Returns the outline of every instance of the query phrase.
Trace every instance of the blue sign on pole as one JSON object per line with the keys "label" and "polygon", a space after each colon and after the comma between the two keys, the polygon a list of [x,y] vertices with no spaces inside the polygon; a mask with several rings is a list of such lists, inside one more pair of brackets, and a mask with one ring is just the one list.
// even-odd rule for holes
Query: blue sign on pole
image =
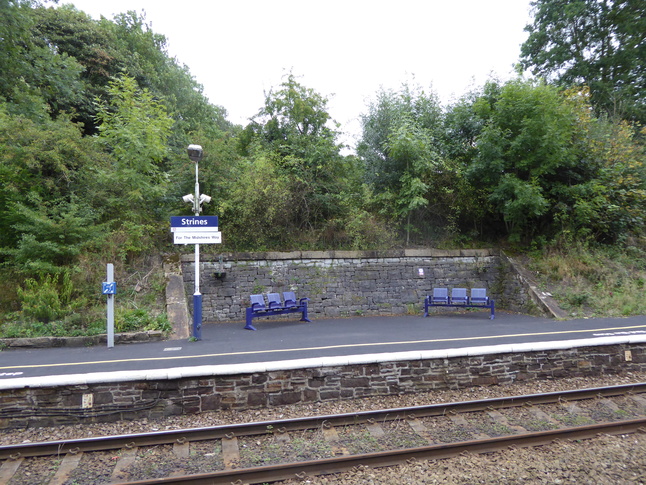
{"label": "blue sign on pole", "polygon": [[117,286],[116,282],[103,282],[102,285],[102,294],[107,295],[112,295],[116,294],[117,290]]}
{"label": "blue sign on pole", "polygon": [[171,216],[171,228],[199,228],[201,227],[206,228],[210,227],[217,228],[218,226],[218,216]]}

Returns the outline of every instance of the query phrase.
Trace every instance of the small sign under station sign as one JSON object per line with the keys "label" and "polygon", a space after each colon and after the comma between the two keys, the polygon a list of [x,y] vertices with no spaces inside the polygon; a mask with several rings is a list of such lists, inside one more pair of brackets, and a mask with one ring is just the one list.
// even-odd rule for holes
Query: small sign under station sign
{"label": "small sign under station sign", "polygon": [[174,244],[219,244],[222,243],[221,232],[217,231],[203,232],[192,232],[176,231],[174,234]]}

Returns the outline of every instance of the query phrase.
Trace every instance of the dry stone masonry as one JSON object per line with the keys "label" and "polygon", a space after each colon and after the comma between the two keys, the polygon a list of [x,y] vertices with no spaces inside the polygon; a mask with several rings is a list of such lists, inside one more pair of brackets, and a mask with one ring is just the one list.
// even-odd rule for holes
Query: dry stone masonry
{"label": "dry stone masonry", "polygon": [[[404,360],[297,368],[204,375],[196,377],[162,378],[150,376],[146,379],[118,382],[71,384],[64,387],[27,387],[4,389],[0,392],[0,429],[150,418],[232,409],[241,410],[312,402],[354,399],[370,396],[384,396],[447,389],[461,389],[473,386],[502,385],[520,381],[536,381],[560,377],[604,376],[646,371],[646,343],[634,343],[561,349],[519,353],[506,353],[459,357]],[[83,407],[87,396],[92,396],[92,407]]]}
{"label": "dry stone masonry", "polygon": [[[428,249],[424,250],[376,251],[310,251],[283,253],[238,253],[202,255],[200,288],[203,296],[203,318],[205,322],[232,321],[244,320],[244,312],[249,303],[249,295],[272,292],[294,291],[300,297],[310,297],[309,312],[312,318],[336,318],[340,317],[409,314],[422,313],[424,296],[431,293],[433,287],[483,287],[496,301],[497,307],[517,311],[531,311],[533,305],[522,284],[511,269],[505,257],[491,249],[460,250],[454,251]],[[184,256],[181,264],[185,289],[189,302],[194,288],[194,259],[190,256]]]}

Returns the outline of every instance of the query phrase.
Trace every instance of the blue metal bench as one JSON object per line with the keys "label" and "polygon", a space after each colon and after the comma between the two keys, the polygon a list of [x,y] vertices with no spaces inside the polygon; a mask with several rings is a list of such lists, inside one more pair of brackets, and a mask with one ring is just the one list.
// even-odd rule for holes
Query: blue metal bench
{"label": "blue metal bench", "polygon": [[303,298],[297,299],[294,292],[283,292],[284,303],[281,299],[279,293],[267,293],[267,304],[265,298],[262,294],[252,295],[250,297],[251,306],[246,309],[246,325],[244,328],[250,330],[257,330],[252,324],[253,318],[277,315],[301,312],[302,314],[300,321],[311,322],[308,316],[308,304],[309,298]]}
{"label": "blue metal bench", "polygon": [[495,319],[495,302],[486,295],[486,289],[482,288],[473,288],[471,291],[471,297],[467,297],[467,290],[464,288],[453,288],[451,292],[451,296],[448,295],[448,289],[444,288],[433,288],[433,295],[427,295],[424,304],[424,317],[429,316],[429,307],[464,307],[489,308],[491,312],[490,319]]}

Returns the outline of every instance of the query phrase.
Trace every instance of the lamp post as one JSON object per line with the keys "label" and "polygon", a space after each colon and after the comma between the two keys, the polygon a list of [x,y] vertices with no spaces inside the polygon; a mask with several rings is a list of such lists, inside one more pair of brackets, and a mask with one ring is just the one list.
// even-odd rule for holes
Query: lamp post
{"label": "lamp post", "polygon": [[[195,243],[195,279],[193,301],[193,338],[196,340],[201,340],[202,315],[202,296],[200,292],[200,251],[199,244]],[[193,202],[193,209],[195,216],[199,216],[201,209],[201,204],[210,202],[211,198],[205,194],[200,194],[198,176],[198,166],[203,154],[202,146],[190,144],[187,149],[189,158],[195,163],[195,191],[194,195],[188,195],[183,197],[184,202]]]}

